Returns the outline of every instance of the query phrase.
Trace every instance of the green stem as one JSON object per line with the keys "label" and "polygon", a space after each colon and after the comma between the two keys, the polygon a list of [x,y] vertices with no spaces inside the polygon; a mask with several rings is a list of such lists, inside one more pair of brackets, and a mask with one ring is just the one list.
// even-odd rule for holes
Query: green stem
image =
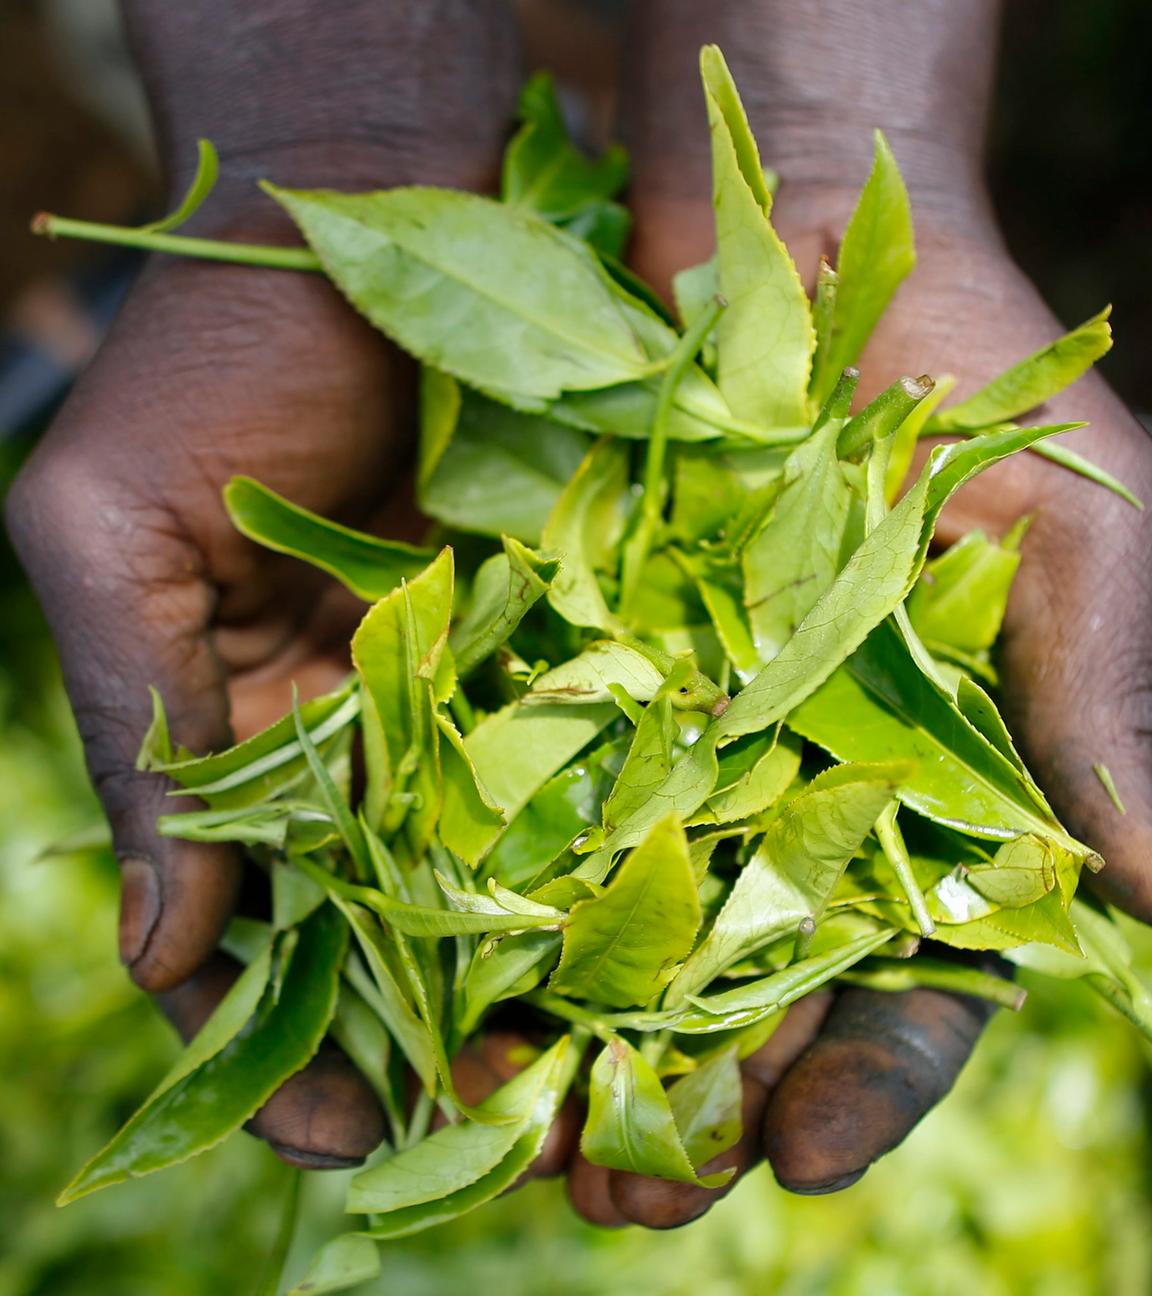
{"label": "green stem", "polygon": [[679,340],[667,360],[654,412],[651,432],[646,448],[641,514],[638,527],[625,549],[621,586],[620,613],[625,619],[634,599],[660,520],[665,500],[664,483],[669,423],[679,385],[727,303],[718,294],[708,304]]}
{"label": "green stem", "polygon": [[176,255],[253,266],[304,271],[323,271],[319,258],[309,248],[270,246],[189,237],[147,230],[96,223],[41,213],[32,222],[32,232],[49,238],[64,237]]}
{"label": "green stem", "polygon": [[894,802],[880,817],[875,826],[877,838],[906,896],[921,933],[925,937],[930,937],[936,932],[935,924],[928,910],[924,895],[917,882],[905,844],[896,819],[896,806]]}
{"label": "green stem", "polygon": [[291,1174],[280,1222],[271,1252],[266,1262],[256,1296],[276,1296],[282,1285],[284,1268],[294,1239],[298,1215],[303,1172],[295,1168]]}
{"label": "green stem", "polygon": [[842,973],[838,980],[845,983],[891,993],[898,993],[917,988],[929,988],[982,998],[1014,1011],[1021,1009],[1028,993],[1008,980],[970,968],[939,963],[918,958],[910,961],[878,960],[872,965]]}
{"label": "green stem", "polygon": [[403,1147],[410,1147],[420,1142],[428,1133],[433,1115],[437,1105],[436,1100],[426,1089],[421,1089],[417,1096],[403,1141]]}
{"label": "green stem", "polygon": [[546,991],[537,991],[524,996],[523,1000],[542,1010],[577,1026],[585,1028],[589,1032],[604,1041],[608,1040],[613,1033],[598,1015]]}
{"label": "green stem", "polygon": [[902,377],[884,391],[845,425],[839,435],[837,451],[840,458],[849,458],[871,443],[895,431],[911,413],[934,389],[935,382],[925,375],[918,378]]}
{"label": "green stem", "polygon": [[795,939],[792,959],[793,963],[801,962],[808,957],[811,949],[812,941],[816,931],[816,922],[810,915],[802,919],[798,926]]}

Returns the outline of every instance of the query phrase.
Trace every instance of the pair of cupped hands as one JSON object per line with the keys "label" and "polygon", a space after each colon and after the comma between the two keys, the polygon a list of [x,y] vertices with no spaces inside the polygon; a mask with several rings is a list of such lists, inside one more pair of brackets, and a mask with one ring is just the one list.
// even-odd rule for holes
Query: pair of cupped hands
{"label": "pair of cupped hands", "polygon": [[[230,476],[248,473],[299,504],[350,525],[414,540],[422,527],[408,487],[416,421],[413,367],[351,311],[322,276],[157,259],[147,266],[108,338],[14,488],[7,509],[11,532],[52,624],[92,776],[110,820],[123,878],[120,955],[186,1038],[204,1022],[238,971],[215,947],[247,885],[243,857],[233,847],[160,839],[155,819],[174,806],[160,777],[135,772],[135,756],[150,716],[149,684],[162,692],[175,736],[194,751],[217,749],[254,732],[287,711],[294,681],[305,697],[335,686],[349,669],[347,643],[363,607],[315,571],[257,547],[233,530],[220,501]],[[1024,513],[1034,515],[1004,628],[1000,673],[1010,721],[1032,768],[1071,830],[1106,856],[1099,890],[1140,918],[1152,917],[1152,587],[1145,570],[1152,544],[1148,514],[1033,455],[998,466],[960,494],[939,528],[945,542],[976,525],[998,535]],[[797,1004],[765,1046],[743,1063],[745,1137],[708,1168],[746,1171],[766,1156],[783,1186],[809,1193],[850,1185],[948,1091],[988,1015],[977,1002],[926,990],[888,994],[861,990],[817,994]],[[918,220],[919,261],[862,358],[866,395],[906,373],[957,373],[960,395],[1056,336],[1061,328],[1006,253],[985,203],[939,197]],[[354,1166],[386,1133],[378,1101],[338,1049],[330,1044],[263,1107],[249,1126],[289,1162],[312,1168]],[[719,1194],[595,1167],[578,1153],[579,1112],[571,1101],[561,1114],[535,1172],[567,1175],[574,1206],[596,1224],[674,1226],[700,1215]],[[1141,428],[1098,376],[1087,376],[1037,418],[1091,422],[1066,440],[1152,502],[1152,453]],[[634,205],[633,266],[665,293],[674,271],[712,252],[709,195],[688,201],[651,186]],[[820,254],[833,254],[861,175],[780,193],[775,222],[810,283]],[[516,1070],[517,1038],[501,1029],[458,1058],[461,1096],[476,1102]],[[269,202],[254,194],[206,232],[261,241],[292,238]],[[1129,811],[1121,820],[1091,771],[1095,760],[1108,762]]]}

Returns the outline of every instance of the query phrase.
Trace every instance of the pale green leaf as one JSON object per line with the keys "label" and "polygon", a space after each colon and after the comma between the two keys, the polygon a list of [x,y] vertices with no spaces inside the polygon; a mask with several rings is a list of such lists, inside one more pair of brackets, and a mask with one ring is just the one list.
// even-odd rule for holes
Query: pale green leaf
{"label": "pale green leaf", "polygon": [[684,830],[673,816],[661,821],[625,859],[602,894],[576,904],[565,923],[563,955],[549,985],[554,992],[596,1000],[616,1007],[645,1006],[663,989],[692,948],[702,916]]}
{"label": "pale green leaf", "polygon": [[323,263],[324,269],[357,309],[414,357],[482,390],[537,402],[556,398],[563,390],[586,390],[644,377],[648,359],[603,277],[556,229],[537,217],[472,194],[452,190],[414,187],[360,194],[288,190],[265,184],[266,191],[285,207]]}

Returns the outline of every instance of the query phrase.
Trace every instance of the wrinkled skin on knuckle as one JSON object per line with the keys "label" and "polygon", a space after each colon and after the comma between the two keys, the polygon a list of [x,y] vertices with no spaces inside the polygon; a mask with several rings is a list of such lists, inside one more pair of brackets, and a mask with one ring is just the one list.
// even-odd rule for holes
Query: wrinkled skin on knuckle
{"label": "wrinkled skin on knuckle", "polygon": [[339,1169],[359,1164],[380,1144],[387,1131],[383,1110],[374,1093],[344,1053],[330,1041],[325,1041],[307,1067],[287,1080],[244,1127],[268,1143],[283,1161],[308,1169]]}
{"label": "wrinkled skin on knuckle", "polygon": [[840,994],[817,1040],[788,1071],[770,1099],[764,1120],[763,1146],[779,1183],[791,1191],[808,1194],[834,1191],[853,1183],[869,1164],[899,1144],[926,1113],[948,1093],[993,1009],[981,1000],[924,989],[892,994],[850,989]]}

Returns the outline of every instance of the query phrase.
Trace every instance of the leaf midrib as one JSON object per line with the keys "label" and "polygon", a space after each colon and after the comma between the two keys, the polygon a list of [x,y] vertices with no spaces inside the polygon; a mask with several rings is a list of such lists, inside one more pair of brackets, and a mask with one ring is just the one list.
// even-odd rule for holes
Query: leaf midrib
{"label": "leaf midrib", "polygon": [[[482,287],[456,267],[448,268],[416,249],[394,232],[387,232],[359,218],[336,211],[336,219],[355,225],[400,248],[414,260],[438,273],[446,279],[456,282],[512,317],[526,320],[543,331],[594,356],[606,356],[616,361],[624,360],[635,365],[634,378],[642,378],[647,367],[643,356],[639,354],[624,356],[621,352],[596,347],[588,338],[570,334],[557,327],[554,319],[543,318],[515,302],[511,304],[486,287]],[[606,295],[603,306],[619,320],[625,332],[631,333],[623,316],[616,308],[614,302]],[[332,277],[340,282],[335,267],[331,266],[326,251],[315,249],[326,269],[332,271]],[[523,213],[517,213],[517,220],[525,220]],[[533,236],[541,235],[542,230],[533,230]],[[635,349],[640,352],[639,342]]]}

